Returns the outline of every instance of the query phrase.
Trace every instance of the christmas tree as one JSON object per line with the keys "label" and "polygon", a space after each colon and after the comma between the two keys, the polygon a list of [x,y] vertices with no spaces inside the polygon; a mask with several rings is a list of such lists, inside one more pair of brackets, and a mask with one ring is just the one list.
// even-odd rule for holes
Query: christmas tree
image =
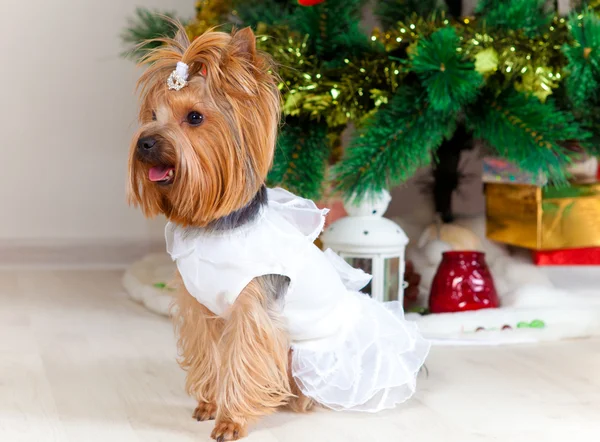
{"label": "christmas tree", "polygon": [[[452,221],[451,198],[461,178],[458,163],[462,151],[471,147],[473,139],[482,139],[490,151],[529,172],[546,174],[553,185],[567,183],[566,167],[573,156],[567,145],[576,142],[589,153],[596,154],[599,145],[600,125],[595,117],[600,106],[600,19],[592,2],[583,4],[569,17],[562,17],[543,0],[480,0],[474,17],[462,17],[461,1],[399,0],[375,2],[374,10],[382,27],[369,34],[359,25],[365,0],[230,0],[204,0],[197,2],[197,16],[186,24],[191,38],[216,25],[221,28],[252,26],[257,34],[259,47],[273,56],[278,65],[284,102],[281,131],[269,184],[280,185],[309,198],[318,198],[331,186],[345,196],[362,196],[401,184],[422,167],[433,164],[435,207],[445,221]],[[173,32],[169,22],[141,9],[124,36],[126,41],[135,44]],[[347,147],[342,154],[341,134],[351,125],[354,129]],[[140,44],[129,54],[137,56],[153,46]]]}

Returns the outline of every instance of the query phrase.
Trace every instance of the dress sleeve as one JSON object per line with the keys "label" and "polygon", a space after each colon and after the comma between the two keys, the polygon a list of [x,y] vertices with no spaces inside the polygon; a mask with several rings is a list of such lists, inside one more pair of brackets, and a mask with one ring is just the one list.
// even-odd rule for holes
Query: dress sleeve
{"label": "dress sleeve", "polygon": [[319,236],[324,227],[326,215],[330,209],[319,209],[313,201],[299,197],[281,188],[268,189],[268,195],[269,207],[274,209],[307,238],[312,242]]}

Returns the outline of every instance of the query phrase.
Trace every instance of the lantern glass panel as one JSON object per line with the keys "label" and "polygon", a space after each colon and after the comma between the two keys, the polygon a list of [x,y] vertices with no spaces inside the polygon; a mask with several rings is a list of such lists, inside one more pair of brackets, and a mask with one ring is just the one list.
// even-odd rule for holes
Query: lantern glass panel
{"label": "lantern glass panel", "polygon": [[[357,257],[344,257],[345,261],[350,265],[355,268],[361,269],[365,272],[372,275],[373,273],[373,261],[371,258]],[[372,282],[370,281],[364,288],[359,291],[372,297]]]}
{"label": "lantern glass panel", "polygon": [[392,257],[384,259],[384,301],[395,301],[399,300],[399,290],[400,288],[399,283],[400,257]]}

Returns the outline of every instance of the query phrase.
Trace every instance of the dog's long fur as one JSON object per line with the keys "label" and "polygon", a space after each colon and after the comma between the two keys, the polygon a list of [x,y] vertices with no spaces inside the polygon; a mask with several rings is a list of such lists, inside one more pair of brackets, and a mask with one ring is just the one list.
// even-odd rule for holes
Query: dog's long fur
{"label": "dog's long fur", "polygon": [[280,284],[275,284],[277,276],[255,278],[244,289],[232,307],[228,320],[226,321],[219,347],[221,358],[221,365],[218,378],[217,407],[217,418],[222,421],[231,422],[245,426],[246,422],[272,412],[279,407],[285,405],[292,395],[289,384],[287,355],[289,343],[276,298],[281,290]]}
{"label": "dog's long fur", "polygon": [[[182,29],[175,40],[164,39],[166,45],[151,51],[142,62],[150,65],[138,81],[142,99],[140,111],[141,128],[135,136],[131,147],[129,200],[135,205],[140,205],[147,217],[163,213],[171,220],[183,226],[202,227],[247,205],[261,188],[272,162],[280,111],[280,96],[268,57],[255,51],[255,38],[250,29],[246,28],[231,35],[219,32],[207,32],[190,43]],[[139,161],[136,155],[136,145],[138,138],[155,136],[163,146],[160,161],[177,166],[177,177],[168,192],[156,186],[148,186],[148,164]],[[165,82],[179,60],[188,64],[190,72],[189,85],[179,91],[169,91]],[[207,120],[199,127],[188,127],[180,122],[191,109],[199,109]],[[157,121],[152,120],[153,111],[157,116]],[[199,74],[205,69],[206,75]]]}
{"label": "dog's long fur", "polygon": [[[234,33],[208,32],[190,43],[181,25],[175,39],[161,39],[162,46],[150,52],[142,62],[147,68],[138,82],[141,93],[140,128],[132,142],[130,155],[129,201],[140,207],[148,217],[163,213],[172,221],[192,231],[198,228],[220,230],[232,229],[252,220],[266,200],[264,182],[272,161],[280,110],[280,97],[274,72],[269,57],[256,51],[254,34],[248,28]],[[267,275],[252,280],[244,289],[228,312],[226,319],[216,316],[188,293],[181,280],[174,300],[173,319],[178,337],[181,367],[187,371],[186,390],[199,401],[193,416],[198,420],[217,419],[211,436],[219,441],[237,439],[247,434],[247,423],[284,406],[303,413],[313,407],[313,401],[302,395],[290,372],[291,349],[281,311],[288,283],[287,277]],[[189,65],[189,85],[178,91],[167,90],[166,80],[180,60]],[[157,166],[174,169],[174,178],[165,185],[149,181],[149,170]],[[201,125],[186,124],[186,115],[191,111],[201,112],[204,118]],[[151,152],[140,152],[138,140],[149,137],[157,142]]]}

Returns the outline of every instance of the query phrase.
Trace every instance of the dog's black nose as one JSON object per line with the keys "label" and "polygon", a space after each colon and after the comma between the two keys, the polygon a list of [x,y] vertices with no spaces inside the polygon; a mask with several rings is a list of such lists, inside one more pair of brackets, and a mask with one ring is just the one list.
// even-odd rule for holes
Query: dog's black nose
{"label": "dog's black nose", "polygon": [[145,152],[150,150],[156,145],[157,141],[155,138],[151,137],[143,137],[138,140],[137,145],[137,149]]}

